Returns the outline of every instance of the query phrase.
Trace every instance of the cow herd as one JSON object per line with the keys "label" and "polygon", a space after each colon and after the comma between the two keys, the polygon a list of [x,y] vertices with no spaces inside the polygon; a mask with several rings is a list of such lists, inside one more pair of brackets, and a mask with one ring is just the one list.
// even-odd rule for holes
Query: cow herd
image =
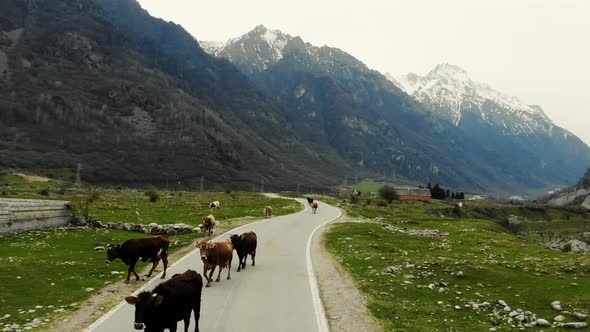
{"label": "cow herd", "polygon": [[[183,273],[173,275],[171,279],[161,283],[151,291],[145,291],[135,296],[129,296],[125,298],[126,302],[135,306],[134,328],[138,330],[145,329],[145,331],[162,332],[167,329],[173,332],[177,330],[177,322],[183,320],[185,324],[184,332],[187,332],[190,324],[191,311],[195,315],[195,332],[199,332],[199,324],[203,279],[201,275],[190,269]],[[227,268],[227,280],[231,279],[231,270],[234,249],[239,257],[237,273],[246,268],[247,256],[251,256],[252,266],[255,266],[255,260],[257,244],[257,235],[253,232],[246,232],[240,235],[232,234],[228,240],[217,241],[203,240],[196,245],[200,250],[200,257],[203,263],[203,275],[206,280],[206,287],[210,287],[213,280],[214,271],[218,268],[218,273],[215,281],[219,283],[222,270]],[[170,243],[166,235],[153,236],[155,237],[128,240],[114,246],[108,245],[106,263],[110,263],[119,257],[128,267],[128,273],[125,283],[129,283],[131,272],[139,282],[140,278],[135,269],[135,265],[140,259],[144,262],[153,262],[147,277],[151,276],[160,260],[162,260],[164,267],[161,279],[165,279],[168,262],[168,250]],[[215,224],[215,218],[212,213],[221,207],[219,201],[210,202],[211,214],[203,218],[203,230],[211,237]],[[317,209],[317,204],[311,197],[306,198],[314,214]],[[272,209],[269,205],[263,209],[265,218],[272,216]]]}

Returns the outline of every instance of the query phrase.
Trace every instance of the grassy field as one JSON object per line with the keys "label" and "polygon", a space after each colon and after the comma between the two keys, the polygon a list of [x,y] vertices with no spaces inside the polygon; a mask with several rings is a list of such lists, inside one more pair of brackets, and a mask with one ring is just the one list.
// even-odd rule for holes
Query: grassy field
{"label": "grassy field", "polygon": [[358,190],[364,193],[376,193],[380,187],[381,187],[385,185],[390,185],[392,184],[388,183],[368,181],[366,182],[362,182],[358,184],[352,186],[353,189]]}
{"label": "grassy field", "polygon": [[[364,206],[348,206],[348,215],[361,221],[333,225],[327,235],[327,247],[342,265],[350,271],[358,287],[367,297],[369,310],[383,325],[385,331],[486,331],[492,328],[503,331],[519,330],[517,322],[508,323],[507,318],[494,317],[493,310],[481,310],[481,304],[486,301],[493,305],[502,299],[513,309],[523,309],[551,322],[558,313],[549,304],[557,299],[570,312],[590,313],[590,259],[586,256],[549,250],[535,244],[525,237],[513,233],[492,220],[439,216],[431,212],[443,209],[453,209],[452,205],[439,202],[407,202],[395,202],[388,207]],[[422,230],[436,230],[448,234],[441,236],[419,236],[384,228],[385,223],[401,229]],[[571,316],[566,315],[565,322],[575,321]]]}
{"label": "grassy field", "polygon": [[[183,223],[195,226],[202,223],[202,217],[208,215],[211,211],[208,206],[211,201],[221,201],[221,208],[213,213],[218,221],[224,221],[235,218],[260,218],[263,214],[263,206],[272,205],[275,216],[297,212],[300,208],[299,204],[291,200],[273,199],[257,193],[225,193],[165,192],[160,192],[160,200],[151,203],[142,190],[102,190],[98,189],[93,191],[99,194],[99,198],[89,206],[90,215],[101,220],[102,224],[111,223],[137,223],[148,224],[154,222],[160,224],[166,224]],[[62,194],[50,191],[48,196],[44,196],[34,191],[36,190],[18,190],[8,191],[6,195],[0,197],[15,198],[49,199],[71,201],[77,216],[81,215],[77,201],[83,201],[90,193],[86,191],[77,191],[69,190]]]}
{"label": "grassy field", "polygon": [[[56,314],[77,309],[81,301],[108,283],[122,280],[126,275],[127,267],[120,261],[105,265],[106,251],[94,251],[95,246],[105,246],[110,243],[119,243],[130,238],[139,238],[147,235],[114,230],[94,229],[58,229],[43,231],[34,231],[17,234],[0,236],[0,271],[0,283],[3,287],[0,303],[0,317],[12,315],[0,321],[0,324],[12,323],[23,324],[37,318],[50,319]],[[178,245],[171,248],[172,252],[198,238],[198,233],[169,237],[172,243],[178,240]],[[147,264],[139,262],[137,270],[141,270]]]}
{"label": "grassy field", "polygon": [[[105,251],[94,251],[95,246],[105,246],[110,243],[119,243],[127,239],[144,237],[144,234],[106,229],[55,229],[40,231],[33,231],[9,235],[0,235],[0,283],[3,287],[0,298],[0,330],[7,324],[24,324],[37,318],[41,322],[50,321],[77,309],[80,303],[106,284],[123,280],[126,276],[127,267],[118,260],[109,265],[104,263],[106,256]],[[292,200],[271,198],[255,193],[209,193],[161,192],[158,202],[149,202],[143,191],[125,190],[95,190],[101,195],[90,207],[90,215],[98,218],[105,224],[111,222],[121,223],[125,222],[147,224],[154,222],[159,224],[184,223],[195,226],[202,223],[202,217],[210,213],[208,202],[219,200],[222,207],[214,213],[219,222],[216,233],[220,235],[223,231],[263,218],[262,207],[271,204],[275,216],[296,212],[302,209],[302,205]],[[69,190],[61,194],[57,193],[59,187],[54,183],[32,184],[25,182],[21,183],[19,177],[8,179],[4,176],[3,180],[10,180],[11,184],[1,189],[7,194],[0,197],[51,199],[75,201],[87,196],[87,192]],[[178,242],[170,251],[173,252],[202,236],[198,233],[170,237],[171,243]],[[49,196],[39,195],[37,191],[49,187]],[[141,270],[146,265],[139,262],[137,270]],[[161,266],[155,271],[161,271]]]}

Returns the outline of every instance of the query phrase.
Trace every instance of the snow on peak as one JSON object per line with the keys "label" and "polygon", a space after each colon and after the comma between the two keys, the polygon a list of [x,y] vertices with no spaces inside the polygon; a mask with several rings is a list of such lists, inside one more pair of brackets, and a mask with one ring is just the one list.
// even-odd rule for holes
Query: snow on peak
{"label": "snow on peak", "polygon": [[517,98],[498,91],[486,84],[473,81],[465,70],[457,66],[449,64],[439,64],[425,76],[420,76],[412,73],[393,78],[392,83],[398,84],[400,88],[420,101],[435,108],[447,113],[448,117],[457,125],[462,117],[462,112],[466,109],[480,109],[482,118],[487,118],[489,114],[485,114],[483,104],[489,102],[496,104],[496,108],[526,118],[537,116],[547,119],[540,107],[534,107],[524,104]]}
{"label": "snow on peak", "polygon": [[436,76],[442,77],[465,78],[469,79],[466,71],[460,67],[446,63],[436,65],[434,69],[433,69],[428,73],[427,77]]}
{"label": "snow on peak", "polygon": [[225,43],[217,41],[199,41],[199,44],[203,50],[207,53],[212,55],[216,55],[217,52],[224,47]]}
{"label": "snow on peak", "polygon": [[285,46],[290,38],[290,36],[284,34],[279,30],[269,30],[263,27],[265,31],[261,35],[262,39],[266,42],[273,52],[275,56],[275,60],[278,60],[282,58],[282,53]]}

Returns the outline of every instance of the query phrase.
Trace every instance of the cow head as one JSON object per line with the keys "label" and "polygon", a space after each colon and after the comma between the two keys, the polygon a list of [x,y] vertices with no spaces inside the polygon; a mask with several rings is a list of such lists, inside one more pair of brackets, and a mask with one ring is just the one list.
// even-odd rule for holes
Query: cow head
{"label": "cow head", "polygon": [[201,258],[205,263],[207,261],[209,253],[209,250],[215,247],[215,243],[210,241],[201,241],[198,245],[198,247],[200,248],[200,252]]}
{"label": "cow head", "polygon": [[135,316],[134,327],[136,330],[140,330],[144,328],[144,326],[149,324],[149,320],[157,310],[163,300],[163,296],[149,291],[139,293],[138,297],[132,296],[125,297],[125,301],[130,304],[135,306]]}
{"label": "cow head", "polygon": [[240,241],[243,236],[240,236],[236,234],[232,234],[231,236],[230,234],[230,239],[234,247],[238,246],[238,245]]}
{"label": "cow head", "polygon": [[110,263],[116,259],[120,257],[119,254],[119,250],[121,246],[122,245],[118,244],[113,246],[111,245],[107,246],[107,258],[105,261],[106,263]]}

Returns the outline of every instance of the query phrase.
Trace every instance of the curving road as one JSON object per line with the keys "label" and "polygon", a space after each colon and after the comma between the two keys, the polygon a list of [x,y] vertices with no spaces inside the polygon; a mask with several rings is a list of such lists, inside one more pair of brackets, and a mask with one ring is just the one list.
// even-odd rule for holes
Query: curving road
{"label": "curving road", "polygon": [[[231,233],[241,234],[246,231],[253,231],[257,233],[258,239],[256,266],[252,268],[250,257],[246,269],[236,273],[238,259],[235,250],[232,265],[231,280],[226,280],[227,270],[222,271],[221,282],[212,284],[210,288],[203,288],[200,327],[201,331],[309,331],[328,332],[328,327],[312,267],[310,253],[311,238],[322,225],[339,217],[341,213],[339,209],[320,202],[316,215],[312,213],[305,200],[296,199],[307,207],[304,211],[290,215],[267,219],[235,229]],[[123,301],[85,330],[87,332],[116,332],[133,331],[134,307]],[[185,272],[189,268],[201,273],[203,268],[198,249],[194,250],[169,268],[168,275]],[[161,280],[159,274],[144,285],[142,289],[152,290]],[[194,331],[194,320],[192,316],[189,331]],[[182,332],[184,323],[180,321],[177,328]],[[227,239],[229,232],[216,238]]]}

